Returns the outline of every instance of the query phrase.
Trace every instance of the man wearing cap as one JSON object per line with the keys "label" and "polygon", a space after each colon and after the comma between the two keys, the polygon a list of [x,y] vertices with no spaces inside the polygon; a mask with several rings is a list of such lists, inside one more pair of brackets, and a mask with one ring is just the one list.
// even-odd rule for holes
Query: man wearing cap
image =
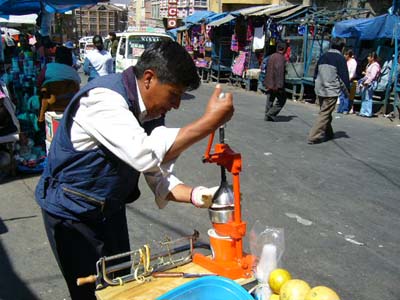
{"label": "man wearing cap", "polygon": [[88,82],[97,77],[106,75],[114,73],[113,70],[113,60],[111,54],[107,51],[104,48],[103,40],[101,36],[95,35],[93,38],[93,42],[95,49],[87,52],[83,66],[85,74],[89,76]]}
{"label": "man wearing cap", "polygon": [[171,109],[178,109],[184,92],[198,88],[200,80],[192,58],[182,46],[170,39],[151,44],[144,52],[135,65],[119,73],[99,77],[91,81],[76,94],[64,112],[48,153],[48,161],[35,191],[36,200],[41,208],[48,238],[73,300],[95,300],[95,283],[77,286],[76,278],[96,274],[96,262],[99,258],[129,251],[130,247],[125,205],[138,199],[141,195],[137,183],[142,172],[148,185],[153,192],[157,207],[163,208],[171,201],[190,203],[199,208],[208,208],[217,188],[193,187],[182,182],[174,175],[174,164],[180,154],[231,119],[234,110],[231,94],[227,93],[220,100],[221,88],[217,86],[206,107],[202,116],[181,128],[168,128],[164,126],[164,117]]}
{"label": "man wearing cap", "polygon": [[81,64],[79,60],[78,60],[74,51],[75,47],[73,42],[72,41],[68,41],[63,45],[67,48],[71,50],[72,58],[72,66],[75,70],[79,70],[79,69],[81,66]]}

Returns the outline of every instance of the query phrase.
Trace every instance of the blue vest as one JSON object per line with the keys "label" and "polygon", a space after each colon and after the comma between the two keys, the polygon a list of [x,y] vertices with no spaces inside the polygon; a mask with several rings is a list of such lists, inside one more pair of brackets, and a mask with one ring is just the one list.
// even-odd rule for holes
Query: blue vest
{"label": "blue vest", "polygon": [[[98,221],[110,215],[123,208],[126,203],[136,200],[140,195],[138,187],[139,172],[118,158],[103,146],[99,145],[96,149],[85,151],[78,151],[74,149],[70,138],[70,132],[74,115],[79,106],[79,101],[88,91],[97,87],[102,87],[110,89],[122,95],[126,101],[130,110],[136,118],[138,109],[136,83],[132,67],[121,73],[99,77],[89,83],[78,92],[71,101],[64,113],[52,142],[48,156],[47,164],[36,188],[35,195],[37,201],[41,208],[57,216],[78,221]],[[164,124],[164,119],[160,118],[153,122],[147,122],[142,125],[149,135],[154,127]]]}

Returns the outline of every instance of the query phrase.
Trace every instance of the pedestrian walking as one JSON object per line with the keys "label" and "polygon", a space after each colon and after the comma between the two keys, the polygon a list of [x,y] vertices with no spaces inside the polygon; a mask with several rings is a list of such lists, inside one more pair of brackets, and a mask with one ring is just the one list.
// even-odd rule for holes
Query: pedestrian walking
{"label": "pedestrian walking", "polygon": [[180,154],[230,120],[233,113],[232,95],[228,92],[221,100],[221,87],[217,86],[201,117],[182,128],[168,128],[164,126],[164,117],[170,110],[179,108],[182,95],[187,91],[198,88],[200,80],[192,58],[182,46],[170,39],[151,44],[144,52],[135,65],[120,73],[98,77],[90,82],[77,93],[65,111],[50,147],[47,164],[36,188],[35,197],[42,210],[45,227],[50,244],[67,284],[72,300],[96,300],[94,283],[77,287],[75,279],[96,273],[96,261],[101,257],[130,251],[125,205],[138,199],[140,195],[138,184],[140,173],[144,174],[146,181],[153,193],[158,207],[163,208],[171,201],[190,203],[199,208],[209,207],[217,188],[193,187],[183,183],[174,175],[174,165]]}
{"label": "pedestrian walking", "polygon": [[343,48],[344,44],[342,40],[335,37],[331,42],[331,47],[327,52],[322,55],[318,61],[314,77],[315,81],[315,93],[319,101],[320,109],[318,117],[315,123],[311,129],[308,136],[308,144],[314,144],[323,142],[334,138],[334,132],[331,124],[332,120],[332,114],[335,109],[338,97],[342,91],[348,94],[350,84],[349,79],[349,75],[346,61],[341,52]]}
{"label": "pedestrian walking", "polygon": [[97,77],[106,75],[114,73],[113,62],[112,56],[109,52],[105,50],[102,37],[96,34],[93,38],[93,43],[96,49],[87,52],[84,62],[84,66],[83,66],[85,74],[89,76],[87,81],[90,81]]}
{"label": "pedestrian walking", "polygon": [[278,42],[277,46],[276,53],[272,54],[268,60],[265,79],[264,84],[266,88],[266,92],[267,96],[266,99],[265,114],[264,121],[275,121],[275,117],[277,116],[284,106],[286,102],[286,95],[284,86],[285,82],[285,74],[286,58],[285,60],[286,43],[282,42]]}

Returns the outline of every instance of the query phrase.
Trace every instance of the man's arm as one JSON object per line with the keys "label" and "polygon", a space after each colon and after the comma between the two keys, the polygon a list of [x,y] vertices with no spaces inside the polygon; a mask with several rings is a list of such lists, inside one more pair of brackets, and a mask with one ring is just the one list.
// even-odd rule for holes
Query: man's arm
{"label": "man's arm", "polygon": [[90,74],[90,62],[87,57],[86,57],[84,61],[83,69],[85,74],[88,75]]}
{"label": "man's arm", "polygon": [[232,96],[231,94],[227,93],[223,99],[219,99],[219,95],[221,94],[221,89],[220,85],[217,85],[215,90],[209,101],[203,116],[190,124],[180,129],[176,138],[173,144],[164,157],[163,163],[164,163],[177,158],[182,152],[195,143],[201,140],[231,119],[234,111]]}

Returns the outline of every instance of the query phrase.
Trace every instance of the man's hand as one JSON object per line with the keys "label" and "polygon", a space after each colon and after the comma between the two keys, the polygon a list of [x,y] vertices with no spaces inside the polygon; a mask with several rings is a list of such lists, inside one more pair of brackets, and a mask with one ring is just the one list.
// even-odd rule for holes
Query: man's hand
{"label": "man's hand", "polygon": [[217,187],[208,188],[201,186],[197,186],[192,189],[190,200],[193,205],[199,208],[208,208],[211,206],[214,195],[218,189],[220,187],[216,186]]}
{"label": "man's hand", "polygon": [[222,91],[221,87],[218,83],[207,105],[204,115],[204,117],[208,119],[209,124],[213,126],[216,129],[224,124],[230,120],[233,115],[234,111],[233,102],[233,98],[231,93],[226,93],[223,98],[219,98]]}
{"label": "man's hand", "polygon": [[232,94],[228,93],[224,94],[224,97],[220,98],[221,92],[221,86],[218,84],[206,107],[204,114],[198,119],[192,123],[185,126],[186,127],[181,128],[173,144],[164,157],[163,164],[178,157],[183,151],[193,144],[204,138],[211,133],[230,120],[233,115],[234,109],[233,105]]}

